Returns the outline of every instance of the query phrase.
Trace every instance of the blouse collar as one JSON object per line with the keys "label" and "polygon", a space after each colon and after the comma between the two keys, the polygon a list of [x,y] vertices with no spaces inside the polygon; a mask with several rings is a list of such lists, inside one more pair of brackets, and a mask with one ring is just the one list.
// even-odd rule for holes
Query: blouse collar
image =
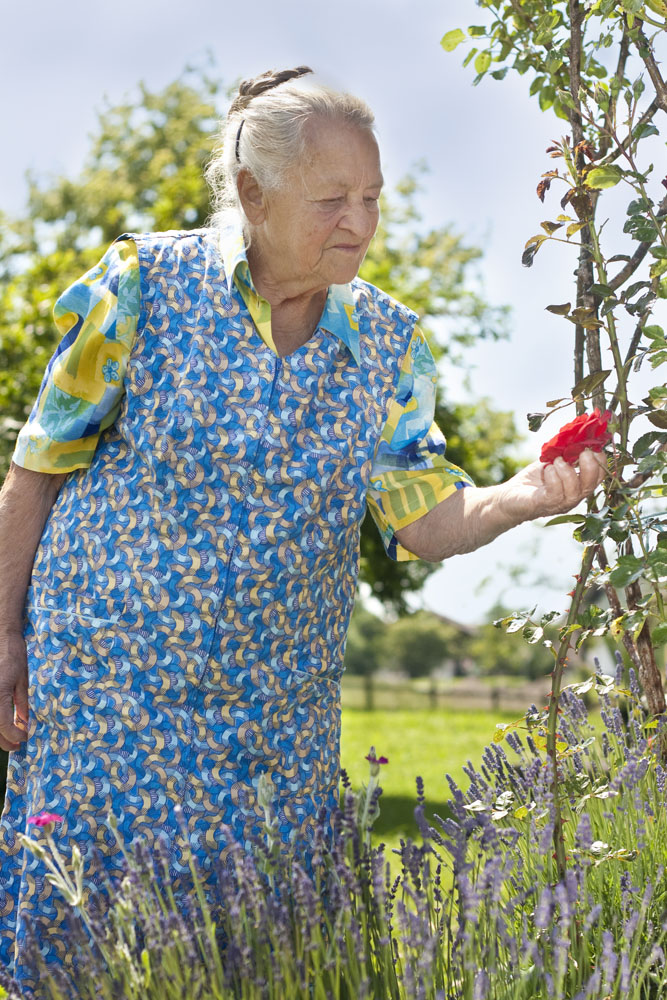
{"label": "blouse collar", "polygon": [[[351,353],[358,366],[361,362],[358,315],[351,284],[330,285],[322,317],[318,325],[334,336],[338,337]],[[237,285],[241,282],[249,288],[260,304],[268,305],[256,291],[249,268],[242,228],[240,224],[233,224],[220,231],[219,244],[228,290],[231,295],[233,279]]]}

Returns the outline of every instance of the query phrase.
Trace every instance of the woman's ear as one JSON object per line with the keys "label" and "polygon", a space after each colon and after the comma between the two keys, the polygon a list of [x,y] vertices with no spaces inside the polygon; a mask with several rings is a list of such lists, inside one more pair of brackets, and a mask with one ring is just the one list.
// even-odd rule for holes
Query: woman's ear
{"label": "woman's ear", "polygon": [[266,215],[263,192],[255,178],[246,168],[241,168],[237,176],[237,188],[242,208],[249,223],[253,225],[260,225],[264,220]]}

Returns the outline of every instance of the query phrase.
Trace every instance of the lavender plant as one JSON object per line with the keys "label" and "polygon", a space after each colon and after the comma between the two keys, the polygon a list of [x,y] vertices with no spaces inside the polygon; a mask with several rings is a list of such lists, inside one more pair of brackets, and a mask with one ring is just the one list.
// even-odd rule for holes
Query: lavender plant
{"label": "lavender plant", "polygon": [[[72,905],[69,945],[73,963],[66,968],[41,967],[38,951],[33,953],[39,1000],[190,1000],[208,998],[255,1000],[378,1000],[610,1000],[657,1000],[667,992],[666,948],[667,774],[657,752],[663,728],[644,714],[634,673],[625,689],[620,665],[616,676],[596,675],[602,701],[602,733],[592,726],[582,697],[587,684],[567,686],[562,695],[558,791],[568,866],[561,881],[552,845],[555,804],[544,733],[545,717],[534,707],[520,720],[498,730],[498,740],[487,747],[479,766],[467,765],[467,789],[450,782],[449,816],[427,817],[422,783],[418,779],[415,812],[421,835],[419,842],[401,842],[399,874],[393,878],[384,848],[371,846],[369,831],[378,806],[379,756],[369,753],[370,781],[359,794],[347,782],[333,829],[318,827],[307,861],[292,850],[275,851],[269,781],[264,782],[262,794],[267,829],[251,854],[236,846],[208,889],[192,857],[190,890],[171,882],[167,858],[159,846],[151,854],[140,844],[126,854],[124,875],[98,898],[87,899],[78,889],[85,881],[80,853],[54,855],[46,827],[25,842],[29,849],[48,853],[52,884]],[[7,998],[21,996],[7,976],[0,978]]]}

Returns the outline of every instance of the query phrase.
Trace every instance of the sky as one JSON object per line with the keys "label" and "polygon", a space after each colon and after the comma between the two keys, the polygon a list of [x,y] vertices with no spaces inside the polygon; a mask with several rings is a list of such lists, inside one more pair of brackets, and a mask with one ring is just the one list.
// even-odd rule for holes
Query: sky
{"label": "sky", "polygon": [[[80,0],[38,1],[32,4],[4,4],[0,53],[4,82],[0,126],[5,154],[0,160],[0,211],[19,213],[24,202],[26,170],[46,179],[51,173],[76,176],[86,154],[99,109],[134,92],[139,80],[156,90],[177,77],[188,63],[203,63],[211,52],[218,71],[228,83],[266,70],[307,63],[332,85],[364,96],[376,114],[385,176],[390,186],[422,160],[429,165],[420,202],[428,225],[450,224],[485,251],[478,273],[489,302],[511,305],[511,340],[477,347],[468,358],[473,366],[468,387],[454,371],[443,373],[449,397],[464,400],[488,395],[496,408],[512,410],[526,438],[521,454],[531,461],[558,426],[549,422],[538,435],[528,435],[525,414],[569,393],[571,337],[564,321],[544,311],[546,304],[571,299],[572,250],[555,246],[542,249],[531,269],[521,268],[522,247],[547,215],[534,193],[538,179],[551,163],[543,151],[564,124],[541,112],[527,93],[527,80],[510,73],[502,83],[489,79],[472,88],[473,71],[462,67],[463,48],[447,55],[438,43],[447,30],[481,22],[483,15],[472,0],[337,0],[335,5],[309,0],[253,0],[252,5],[218,0],[161,1],[117,0],[110,6],[94,8]],[[478,551],[449,561],[431,577],[420,600],[435,611],[467,623],[483,621],[490,605],[499,600],[512,607],[562,607],[580,556],[567,528],[525,525]]]}

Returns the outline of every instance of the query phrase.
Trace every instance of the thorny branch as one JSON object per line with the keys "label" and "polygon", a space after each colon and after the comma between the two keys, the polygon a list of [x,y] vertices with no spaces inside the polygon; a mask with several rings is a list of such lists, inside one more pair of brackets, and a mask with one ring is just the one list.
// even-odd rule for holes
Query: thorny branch
{"label": "thorny branch", "polygon": [[635,272],[647,254],[652,242],[641,242],[638,246],[631,258],[614,278],[609,280],[609,287],[614,291],[621,287]]}
{"label": "thorny branch", "polygon": [[[614,124],[616,113],[617,97],[613,91],[610,97],[609,109],[606,114],[608,129],[600,144],[600,152],[601,156],[605,156],[610,148],[612,141],[612,134],[614,130]],[[629,53],[629,39],[626,31],[624,31],[619,48],[619,56],[616,71],[614,75],[620,90],[625,74],[625,69]]]}
{"label": "thorny branch", "polygon": [[661,74],[654,56],[650,41],[648,40],[640,23],[637,23],[631,34],[639,55],[645,65],[656,92],[656,100],[660,109],[667,114],[667,86]]}
{"label": "thorny branch", "polygon": [[623,140],[619,142],[617,146],[612,152],[608,153],[599,161],[597,165],[604,165],[611,164],[626,152],[626,151],[636,140],[634,132],[638,130],[644,125],[649,123],[660,108],[657,99],[654,99],[644,112],[637,120],[633,128]]}
{"label": "thorny branch", "polygon": [[[624,631],[622,639],[623,644],[633,665],[639,677],[642,671],[642,666],[638,651],[631,634]],[[603,586],[610,608],[615,618],[618,619],[622,617],[624,613],[617,593],[614,587],[607,581]],[[604,547],[601,543],[596,546],[596,559],[602,571],[607,573],[610,567]]]}
{"label": "thorny branch", "polygon": [[[578,148],[583,141],[583,126],[579,95],[581,84],[582,26],[585,13],[578,0],[569,0],[570,30],[569,62],[570,92],[574,107],[568,112],[576,158],[575,165],[578,172],[582,169],[584,162],[584,152]],[[591,240],[590,227],[594,210],[592,202],[590,212],[577,208],[577,213],[584,225],[581,232],[582,242],[577,273],[577,306],[591,310],[595,309],[595,298],[589,290],[594,282],[593,262],[590,250]],[[585,330],[577,324],[575,337],[574,373],[575,383],[583,377],[583,355],[585,346],[589,372],[594,373],[602,369],[599,334],[596,328]],[[604,392],[601,385],[594,395],[594,404],[604,410]],[[583,412],[583,403],[577,403],[577,412]]]}

